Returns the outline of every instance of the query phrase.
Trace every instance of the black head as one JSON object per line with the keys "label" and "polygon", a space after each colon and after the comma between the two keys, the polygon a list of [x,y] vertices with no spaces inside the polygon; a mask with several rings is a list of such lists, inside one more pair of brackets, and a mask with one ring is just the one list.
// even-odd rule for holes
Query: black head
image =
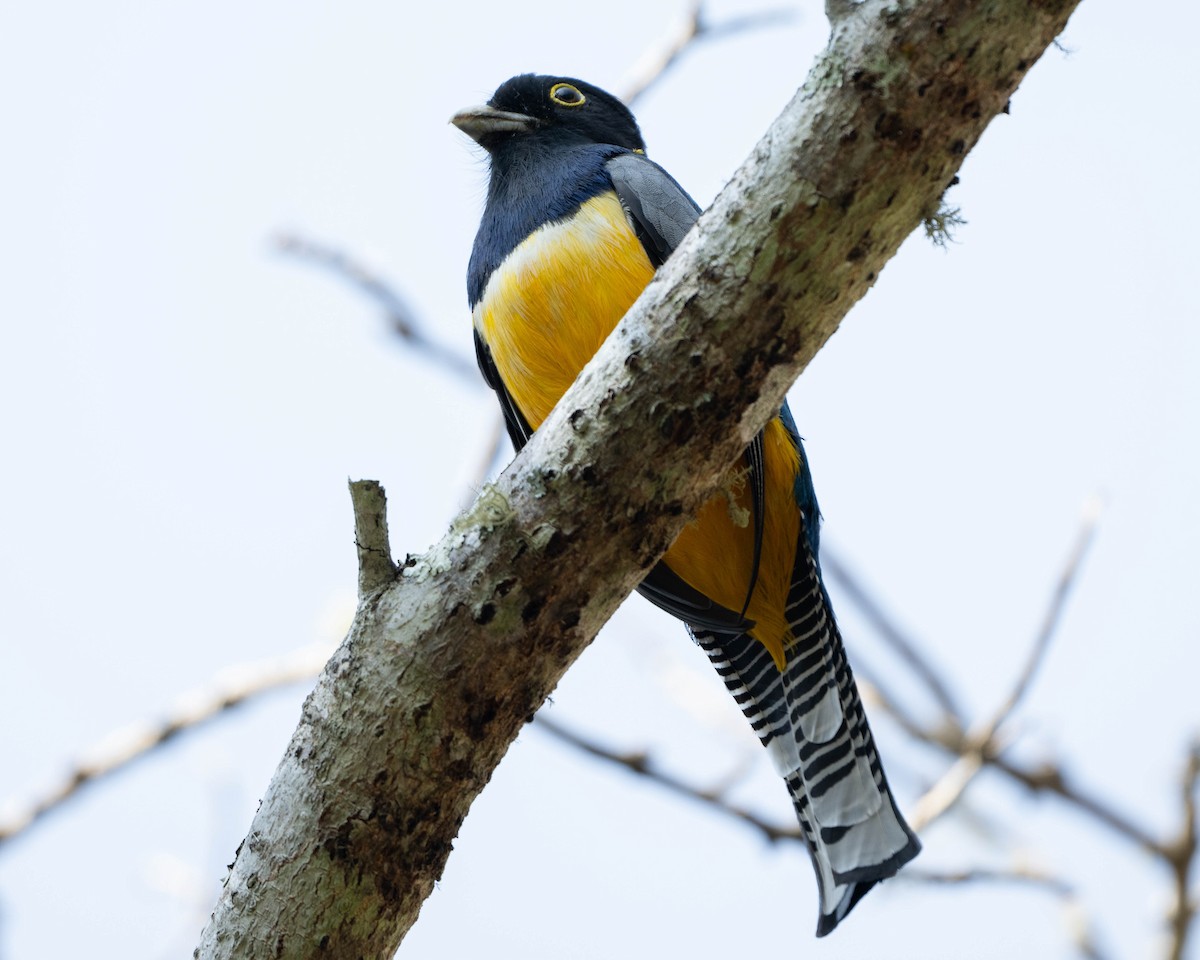
{"label": "black head", "polygon": [[635,120],[625,105],[616,97],[594,86],[573,78],[525,74],[512,78],[501,85],[485,106],[467,109],[455,115],[451,121],[490,152],[518,139],[532,137],[549,142],[610,144],[644,152],[645,146]]}

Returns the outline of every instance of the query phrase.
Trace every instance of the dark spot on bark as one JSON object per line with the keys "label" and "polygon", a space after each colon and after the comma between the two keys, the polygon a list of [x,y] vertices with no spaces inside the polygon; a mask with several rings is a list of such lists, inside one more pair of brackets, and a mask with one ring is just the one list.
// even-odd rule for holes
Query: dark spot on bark
{"label": "dark spot on bark", "polygon": [[495,615],[496,609],[493,603],[484,603],[479,609],[474,618],[475,622],[480,625],[485,625],[493,620]]}
{"label": "dark spot on bark", "polygon": [[693,436],[695,427],[692,413],[684,408],[669,413],[659,422],[659,430],[663,437],[678,443],[685,443]]}
{"label": "dark spot on bark", "polygon": [[561,531],[556,529],[547,540],[543,548],[543,554],[550,559],[559,556],[565,551],[568,541]]}
{"label": "dark spot on bark", "polygon": [[384,770],[380,770],[375,776],[373,782],[375,786],[380,786],[388,781],[389,774],[386,769]]}
{"label": "dark spot on bark", "polygon": [[1011,100],[1007,100],[1001,112],[1006,115],[1011,115]]}
{"label": "dark spot on bark", "polygon": [[860,245],[855,245],[847,254],[846,260],[852,263],[857,262],[865,257],[867,251]]}
{"label": "dark spot on bark", "polygon": [[324,841],[323,848],[326,855],[332,862],[341,862],[346,860],[350,854],[352,828],[351,821],[346,821],[341,824],[335,833]]}
{"label": "dark spot on bark", "polygon": [[638,351],[634,351],[628,354],[624,362],[627,369],[634,370],[639,366],[640,358],[640,354]]}
{"label": "dark spot on bark", "polygon": [[448,778],[461,782],[464,782],[472,779],[474,775],[470,762],[465,759],[458,759],[452,761],[445,766],[445,773]]}
{"label": "dark spot on bark", "polygon": [[848,210],[855,200],[856,194],[854,190],[849,190],[841,195],[837,201],[838,208],[844,211]]}
{"label": "dark spot on bark", "polygon": [[923,98],[928,89],[932,85],[932,81],[926,81],[917,86],[917,96]]}
{"label": "dark spot on bark", "polygon": [[882,140],[895,142],[900,140],[905,133],[902,118],[897,114],[889,112],[883,112],[877,119],[874,127],[876,135]]}
{"label": "dark spot on bark", "polygon": [[526,603],[521,612],[522,621],[527,624],[537,617],[544,605],[544,598],[533,598]]}
{"label": "dark spot on bark", "polygon": [[957,139],[949,145],[949,153],[953,156],[961,156],[965,151],[965,141],[961,139]]}
{"label": "dark spot on bark", "polygon": [[715,265],[710,265],[701,272],[701,279],[708,283],[719,283],[722,279],[720,270]]}
{"label": "dark spot on bark", "polygon": [[1016,67],[1017,71],[1024,71],[1027,69],[1028,65],[1027,61],[1023,58],[1018,61]]}
{"label": "dark spot on bark", "polygon": [[890,207],[894,201],[897,195],[897,191],[890,194],[885,202],[885,207]]}
{"label": "dark spot on bark", "polygon": [[278,936],[274,946],[274,954],[277,958],[283,955],[285,944],[284,936],[282,934]]}
{"label": "dark spot on bark", "polygon": [[476,742],[482,741],[486,735],[487,727],[495,720],[498,710],[498,705],[494,699],[488,698],[480,701],[471,701],[466,714],[466,732],[471,739]]}
{"label": "dark spot on bark", "polygon": [[948,189],[957,185],[961,182],[960,177],[956,175],[953,176],[948,185],[947,188]]}
{"label": "dark spot on bark", "polygon": [[663,509],[665,514],[669,516],[680,516],[683,512],[683,504],[678,500],[673,500],[664,505]]}
{"label": "dark spot on bark", "polygon": [[322,936],[318,944],[319,950],[324,951],[328,949],[330,938],[328,934]]}
{"label": "dark spot on bark", "polygon": [[783,206],[781,203],[777,203],[772,206],[769,215],[769,220],[773,222],[778,219],[782,212]]}
{"label": "dark spot on bark", "polygon": [[965,118],[976,119],[980,118],[981,114],[980,108],[978,100],[973,99],[967,101],[963,106],[961,110],[961,115]]}
{"label": "dark spot on bark", "polygon": [[596,470],[593,464],[587,464],[578,470],[577,474],[580,482],[588,486],[595,486],[599,478]]}
{"label": "dark spot on bark", "polygon": [[580,409],[576,409],[569,415],[568,420],[570,425],[573,429],[578,430],[581,423],[585,417],[584,411]]}
{"label": "dark spot on bark", "polygon": [[875,89],[878,81],[878,76],[870,71],[860,69],[853,72],[851,76],[851,81],[856,90],[862,92],[869,92]]}
{"label": "dark spot on bark", "polygon": [[872,282],[875,278],[875,271],[870,271],[865,278],[868,283]]}
{"label": "dark spot on bark", "polygon": [[556,478],[557,473],[554,469],[548,468],[544,468],[539,471],[539,478],[542,483],[546,485],[552,484]]}
{"label": "dark spot on bark", "polygon": [[573,609],[563,614],[560,618],[560,626],[565,630],[571,629],[578,625],[580,618],[580,611],[577,609]]}
{"label": "dark spot on bark", "polygon": [[852,127],[842,135],[842,143],[854,143],[858,138],[858,134],[857,129]]}
{"label": "dark spot on bark", "polygon": [[497,583],[494,588],[495,595],[502,597],[506,596],[511,590],[516,583],[516,580],[512,578],[507,578]]}

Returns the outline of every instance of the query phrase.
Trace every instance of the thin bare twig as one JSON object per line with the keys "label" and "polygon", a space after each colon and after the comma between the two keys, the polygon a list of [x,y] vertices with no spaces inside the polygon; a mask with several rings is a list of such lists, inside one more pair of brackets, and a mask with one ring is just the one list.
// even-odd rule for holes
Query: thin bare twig
{"label": "thin bare twig", "polygon": [[23,834],[88,786],[109,778],[186,732],[192,731],[252,699],[285,686],[311,680],[320,670],[332,652],[333,644],[321,643],[301,648],[284,655],[228,668],[222,671],[211,685],[182,696],[162,720],[138,723],[111,734],[85,754],[58,783],[26,803],[10,801],[0,813],[0,847]]}
{"label": "thin bare twig", "polygon": [[486,446],[483,455],[479,457],[476,467],[472,474],[471,487],[477,491],[490,476],[497,467],[503,452],[506,448],[505,441],[507,435],[502,414],[497,409],[493,416]]}
{"label": "thin bare twig", "polygon": [[1200,740],[1191,744],[1181,780],[1182,823],[1177,838],[1167,846],[1174,887],[1171,907],[1168,914],[1168,926],[1170,930],[1169,960],[1183,960],[1187,953],[1187,945],[1194,920],[1200,907],[1191,891],[1191,876],[1196,857],[1198,844],[1197,829],[1197,790],[1200,785]]}
{"label": "thin bare twig", "polygon": [[632,106],[677,63],[683,54],[699,41],[726,38],[740,33],[788,22],[795,18],[794,11],[784,8],[767,10],[730,19],[718,24],[710,23],[704,13],[704,3],[696,0],[689,7],[685,16],[674,30],[659,44],[647,50],[629,72],[627,80],[618,93],[627,105]]}
{"label": "thin bare twig", "polygon": [[938,872],[909,867],[898,875],[898,881],[936,886],[960,886],[981,883],[1027,885],[1036,887],[1057,897],[1065,910],[1067,923],[1075,946],[1080,955],[1088,960],[1106,960],[1096,940],[1093,923],[1085,911],[1073,886],[1061,877],[1024,866],[1009,869],[973,868],[958,871]]}
{"label": "thin bare twig", "polygon": [[941,779],[919,800],[914,812],[913,827],[919,831],[950,810],[961,797],[991,756],[997,756],[1003,752],[1004,745],[998,742],[999,731],[1024,697],[1045,658],[1062,617],[1065,604],[1093,538],[1101,512],[1101,502],[1098,497],[1092,497],[1085,504],[1081,526],[1072,549],[1059,576],[1047,610],[1026,662],[1009,694],[987,721],[976,730],[964,734],[956,750],[959,756]]}
{"label": "thin bare twig", "polygon": [[962,724],[964,715],[951,692],[949,684],[916,642],[904,632],[846,563],[826,543],[821,546],[821,571],[831,578],[888,645],[921,682],[946,716],[957,724]]}
{"label": "thin bare twig", "polygon": [[414,312],[392,284],[367,268],[362,263],[340,250],[293,233],[283,233],[275,238],[275,246],[281,252],[297,259],[326,269],[355,287],[383,310],[392,331],[409,346],[424,354],[438,366],[474,384],[480,383],[475,364],[454,350],[431,339],[424,331]]}
{"label": "thin bare twig", "polygon": [[1013,712],[1023,699],[1044,659],[1059,625],[1066,603],[1094,537],[1103,509],[1103,502],[1097,495],[1085,502],[1081,524],[1072,549],[1060,574],[1040,629],[1023,670],[1020,674],[1009,697],[997,710],[981,735],[989,739]]}
{"label": "thin bare twig", "polygon": [[533,718],[535,726],[585,754],[618,766],[627,771],[644,777],[676,794],[705,805],[709,808],[752,827],[769,842],[775,843],[783,840],[802,841],[802,835],[796,825],[781,826],[771,823],[751,811],[722,799],[723,787],[719,790],[703,790],[657,768],[646,751],[618,752],[605,747],[590,739],[571,731],[540,712]]}
{"label": "thin bare twig", "polygon": [[1037,886],[1063,897],[1073,897],[1076,891],[1067,881],[1051,874],[1028,867],[1016,867],[1008,869],[972,868],[956,871],[932,871],[909,867],[896,876],[905,883],[916,883],[937,886],[956,886],[980,883],[1027,885]]}

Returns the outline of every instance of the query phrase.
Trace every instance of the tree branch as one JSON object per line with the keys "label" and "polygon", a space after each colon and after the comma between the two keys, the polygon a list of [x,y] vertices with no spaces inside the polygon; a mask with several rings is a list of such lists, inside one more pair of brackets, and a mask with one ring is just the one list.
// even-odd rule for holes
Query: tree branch
{"label": "tree branch", "polygon": [[900,658],[922,684],[949,720],[956,723],[963,723],[964,714],[953,695],[949,684],[932,662],[920,649],[917,643],[902,630],[863,584],[859,578],[840,558],[839,554],[823,542],[821,554],[822,572],[830,576],[875,629],[878,634]]}
{"label": "tree branch", "polygon": [[393,580],[396,574],[396,565],[392,562],[386,515],[386,492],[378,482],[369,479],[349,482],[355,521],[355,540],[358,558],[358,592],[360,601]]}
{"label": "tree branch", "polygon": [[578,733],[568,730],[557,722],[548,718],[543,711],[534,718],[535,727],[585,754],[622,768],[627,772],[643,777],[671,792],[701,804],[712,810],[751,827],[769,842],[775,843],[781,840],[802,841],[802,835],[794,822],[783,827],[766,820],[748,809],[735,805],[724,799],[725,787],[706,790],[697,787],[660,769],[645,751],[620,752],[609,749]]}
{"label": "tree branch", "polygon": [[684,53],[700,40],[722,38],[792,20],[794,16],[792,10],[782,9],[765,10],[730,19],[717,24],[712,24],[704,14],[704,4],[699,0],[693,0],[686,14],[677,27],[658,45],[647,50],[629,72],[629,79],[621,86],[619,94],[626,104],[632,106],[677,63]]}
{"label": "tree branch", "polygon": [[1166,846],[1174,886],[1171,907],[1168,914],[1168,925],[1170,932],[1169,960],[1185,960],[1192,924],[1200,907],[1191,893],[1191,876],[1198,850],[1197,821],[1197,792],[1200,785],[1200,741],[1191,743],[1181,779],[1182,824],[1176,840]]}
{"label": "tree branch", "polygon": [[665,549],[751,438],[778,408],[788,387],[940,196],[967,152],[1065,22],[1075,3],[996,0],[966,6],[954,0],[900,3],[865,0],[854,28],[840,30],[804,87],[512,465],[426,555],[409,559],[394,582],[362,601],[349,636],[325,668],[250,828],[196,952],[196,957],[390,957],[441,872],[463,818],[517,733],[612,612]]}
{"label": "tree branch", "polygon": [[56,784],[25,803],[11,802],[0,815],[0,849],[44,819],[49,814],[80,794],[87,787],[108,779],[185,732],[195,730],[254,698],[276,689],[311,679],[330,656],[331,648],[327,642],[300,648],[282,656],[226,668],[206,687],[181,696],[161,721],[142,722],[111,733],[91,749]]}
{"label": "tree branch", "polygon": [[439,366],[475,386],[480,382],[476,365],[453,349],[435,341],[425,332],[415,313],[395,288],[356,259],[336,248],[292,233],[280,233],[274,241],[277,250],[298,260],[324,268],[352,285],[383,310],[391,330],[412,349],[424,354]]}

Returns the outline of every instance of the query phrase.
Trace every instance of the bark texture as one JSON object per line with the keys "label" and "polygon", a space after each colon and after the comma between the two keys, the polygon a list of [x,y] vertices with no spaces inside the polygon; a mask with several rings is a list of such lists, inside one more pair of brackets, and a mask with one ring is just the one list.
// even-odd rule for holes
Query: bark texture
{"label": "bark texture", "polygon": [[466,811],[526,721],[780,403],[787,389],[905,239],[937,205],[964,157],[1068,19],[1078,0],[938,0],[891,2],[837,0],[830,44],[795,98],[511,468],[423,555],[409,558],[390,575],[378,497],[356,497],[364,587],[351,633],[324,670],[236,859],[195,955],[199,958],[391,957],[441,873]]}

